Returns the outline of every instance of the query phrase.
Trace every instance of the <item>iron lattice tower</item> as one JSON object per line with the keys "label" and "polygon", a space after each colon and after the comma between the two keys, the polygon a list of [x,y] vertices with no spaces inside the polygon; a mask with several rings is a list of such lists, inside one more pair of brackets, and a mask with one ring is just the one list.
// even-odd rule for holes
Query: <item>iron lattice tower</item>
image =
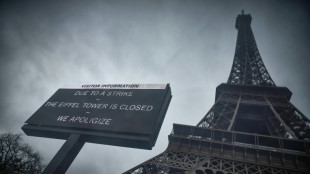
{"label": "iron lattice tower", "polygon": [[193,126],[174,124],[172,133],[169,136],[169,144],[167,148],[164,152],[125,172],[127,174],[150,174],[156,173],[165,174],[169,173],[192,174],[228,174],[232,173],[249,174],[273,174],[310,173],[310,121],[295,106],[290,103],[291,91],[285,87],[277,87],[271,78],[265,66],[259,53],[251,27],[251,14],[243,14],[243,10],[241,15],[238,15],[235,26],[238,32],[235,54],[231,71],[227,83],[219,85],[216,89],[215,103],[209,111],[197,125]]}

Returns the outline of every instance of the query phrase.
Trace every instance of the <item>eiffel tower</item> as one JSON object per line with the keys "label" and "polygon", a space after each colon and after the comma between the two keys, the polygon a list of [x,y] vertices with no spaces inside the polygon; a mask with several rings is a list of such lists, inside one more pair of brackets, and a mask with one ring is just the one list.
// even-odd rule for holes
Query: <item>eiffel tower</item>
{"label": "eiffel tower", "polygon": [[124,174],[166,174],[170,173],[187,174],[230,174],[234,173],[243,174],[301,174],[310,173],[310,120],[292,104],[290,102],[292,93],[288,88],[276,86],[265,66],[259,53],[251,27],[251,22],[252,18],[250,14],[246,14],[242,11],[237,17],[235,26],[238,31],[237,41],[233,63],[227,83],[220,84],[216,89],[216,93],[215,102],[213,106],[196,126],[174,124],[172,132],[169,136],[169,144],[166,150],[162,153],[129,170]]}

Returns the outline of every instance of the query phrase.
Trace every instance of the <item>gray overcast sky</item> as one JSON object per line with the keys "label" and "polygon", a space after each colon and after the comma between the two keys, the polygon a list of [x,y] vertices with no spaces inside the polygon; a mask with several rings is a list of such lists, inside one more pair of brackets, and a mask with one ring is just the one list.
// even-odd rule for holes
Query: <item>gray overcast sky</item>
{"label": "gray overcast sky", "polygon": [[[310,22],[309,4],[301,1],[252,1],[205,1],[165,0],[147,1],[143,0],[109,1],[70,1],[0,1],[0,39],[1,103],[0,132],[21,132],[21,126],[58,88],[68,84],[125,83],[171,83],[173,97],[155,147],[151,151],[87,143],[83,148],[67,172],[74,174],[92,173],[97,174],[101,173],[110,174],[123,172],[164,151],[168,144],[168,139],[173,123],[196,125],[213,105],[216,86],[227,81],[232,63],[236,43],[237,31],[234,27],[236,17],[243,9],[252,15],[252,28],[263,60],[272,78],[278,86],[286,86],[293,92],[292,103],[309,118],[310,112],[310,81],[310,51]],[[64,141],[51,139],[25,136],[25,140],[44,156],[44,160],[47,164],[60,148]]]}

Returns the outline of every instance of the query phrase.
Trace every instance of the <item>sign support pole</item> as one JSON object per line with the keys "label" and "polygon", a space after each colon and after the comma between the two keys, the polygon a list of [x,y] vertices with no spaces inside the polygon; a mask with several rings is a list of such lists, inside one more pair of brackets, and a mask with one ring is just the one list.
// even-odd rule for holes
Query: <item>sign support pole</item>
{"label": "sign support pole", "polygon": [[67,170],[81,149],[85,143],[85,142],[80,134],[71,134],[61,148],[57,153],[52,160],[45,169],[42,174],[56,174],[54,173],[60,174],[64,174]]}

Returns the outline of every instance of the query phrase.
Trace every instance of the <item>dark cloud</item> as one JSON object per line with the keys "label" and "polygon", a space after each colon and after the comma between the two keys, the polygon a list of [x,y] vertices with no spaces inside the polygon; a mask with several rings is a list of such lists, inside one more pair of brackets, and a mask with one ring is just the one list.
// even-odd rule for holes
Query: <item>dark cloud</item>
{"label": "dark cloud", "polygon": [[[236,17],[242,9],[253,17],[252,26],[261,55],[268,70],[277,85],[289,87],[293,93],[292,101],[306,116],[310,115],[308,90],[310,86],[309,53],[310,40],[309,7],[307,1],[184,1],[144,1],[140,0],[118,1],[2,1],[0,7],[0,58],[1,95],[0,107],[2,114],[0,118],[0,132],[12,131],[18,132],[26,119],[59,88],[67,84],[106,83],[171,83],[173,98],[156,145],[152,151],[124,148],[86,143],[67,173],[120,173],[164,151],[168,143],[167,136],[171,131],[173,123],[196,125],[213,104],[216,86],[227,81],[232,63],[237,35],[237,31],[234,27]],[[46,162],[50,161],[64,141],[27,136],[26,140],[43,155]]]}

